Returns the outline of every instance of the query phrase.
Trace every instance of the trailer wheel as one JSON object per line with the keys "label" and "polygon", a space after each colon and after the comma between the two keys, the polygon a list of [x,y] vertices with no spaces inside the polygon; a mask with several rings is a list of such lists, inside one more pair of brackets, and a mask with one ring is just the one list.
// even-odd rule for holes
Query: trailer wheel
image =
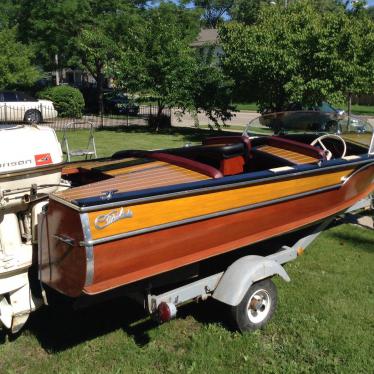
{"label": "trailer wheel", "polygon": [[26,111],[24,118],[24,122],[28,124],[37,124],[41,122],[42,122],[42,116],[41,112],[35,109],[31,109],[31,110]]}
{"label": "trailer wheel", "polygon": [[275,311],[277,304],[277,292],[276,287],[270,278],[254,283],[248,290],[240,303],[236,306],[231,306],[231,316],[238,329],[242,332],[246,332],[253,331],[266,325],[266,324],[271,318]]}

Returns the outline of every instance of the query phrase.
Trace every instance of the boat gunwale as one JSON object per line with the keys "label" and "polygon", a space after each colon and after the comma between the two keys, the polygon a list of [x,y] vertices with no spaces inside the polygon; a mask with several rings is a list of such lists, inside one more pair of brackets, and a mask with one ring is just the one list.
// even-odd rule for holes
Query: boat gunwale
{"label": "boat gunwale", "polygon": [[[316,173],[323,173],[332,169],[338,170],[353,166],[365,164],[364,166],[354,171],[356,173],[364,168],[374,164],[374,157],[366,154],[364,155],[359,155],[360,159],[356,160],[346,160],[342,159],[326,161],[324,163],[315,165],[308,164],[297,166],[293,166],[292,169],[281,171],[277,173],[267,170],[258,172],[248,173],[203,181],[192,182],[192,183],[161,187],[121,193],[116,195],[116,201],[109,202],[105,201],[99,204],[84,206],[80,206],[55,195],[51,194],[50,199],[56,201],[73,209],[81,213],[85,213],[113,208],[129,204],[138,204],[157,201],[161,201],[176,197],[192,195],[202,193],[209,193],[215,191],[221,191],[244,186],[248,186],[285,179],[290,176],[295,177]],[[128,195],[132,193],[147,193],[150,195],[132,199],[127,198],[121,199],[121,195]],[[259,179],[247,179],[258,173],[271,173]],[[162,193],[158,190],[165,189],[170,190],[171,187],[181,190]],[[349,177],[339,185],[346,183]],[[87,199],[99,198],[95,196]],[[296,171],[300,168],[305,170]],[[242,182],[243,177],[247,178]],[[324,166],[327,162],[329,165]],[[200,187],[201,183],[204,186]]]}
{"label": "boat gunwale", "polygon": [[[130,231],[125,233],[108,236],[101,238],[84,241],[80,241],[79,245],[83,247],[101,244],[134,236],[148,233],[181,225],[192,223],[200,221],[224,216],[264,207],[275,204],[285,202],[291,200],[313,195],[319,193],[327,192],[335,189],[339,189],[342,185],[342,183],[338,183],[333,185],[296,194],[252,204],[245,205],[237,208],[229,209],[194,217],[153,226],[141,229]],[[81,215],[87,214],[86,212]]]}

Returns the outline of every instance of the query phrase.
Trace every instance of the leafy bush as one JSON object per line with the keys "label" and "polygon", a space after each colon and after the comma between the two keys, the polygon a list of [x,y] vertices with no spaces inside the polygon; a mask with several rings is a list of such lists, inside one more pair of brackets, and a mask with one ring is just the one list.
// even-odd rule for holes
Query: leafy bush
{"label": "leafy bush", "polygon": [[82,113],[85,105],[84,99],[82,93],[78,89],[68,86],[56,86],[52,87],[49,87],[38,93],[38,98],[51,100],[54,104],[56,111],[57,109],[59,117],[73,117],[78,118],[82,117]]}

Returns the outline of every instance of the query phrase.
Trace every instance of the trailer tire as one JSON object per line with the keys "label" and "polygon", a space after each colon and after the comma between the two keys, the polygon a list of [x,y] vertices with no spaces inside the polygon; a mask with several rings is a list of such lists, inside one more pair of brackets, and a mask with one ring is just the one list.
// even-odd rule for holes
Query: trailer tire
{"label": "trailer tire", "polygon": [[236,306],[231,306],[231,316],[236,326],[242,333],[256,330],[265,326],[267,322],[271,319],[276,309],[277,303],[277,290],[272,280],[268,278],[252,284],[244,296],[241,302]]}

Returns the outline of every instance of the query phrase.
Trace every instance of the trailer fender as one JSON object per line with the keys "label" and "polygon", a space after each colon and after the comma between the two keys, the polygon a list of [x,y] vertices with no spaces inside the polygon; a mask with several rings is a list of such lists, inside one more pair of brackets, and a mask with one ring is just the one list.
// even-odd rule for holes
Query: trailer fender
{"label": "trailer fender", "polygon": [[227,268],[227,269],[220,280],[212,296],[215,299],[231,306],[236,306],[240,303],[250,286],[254,283],[261,280],[275,275],[279,275],[283,279],[289,283],[290,279],[287,273],[281,265],[275,261],[259,256],[251,255],[240,258]]}

